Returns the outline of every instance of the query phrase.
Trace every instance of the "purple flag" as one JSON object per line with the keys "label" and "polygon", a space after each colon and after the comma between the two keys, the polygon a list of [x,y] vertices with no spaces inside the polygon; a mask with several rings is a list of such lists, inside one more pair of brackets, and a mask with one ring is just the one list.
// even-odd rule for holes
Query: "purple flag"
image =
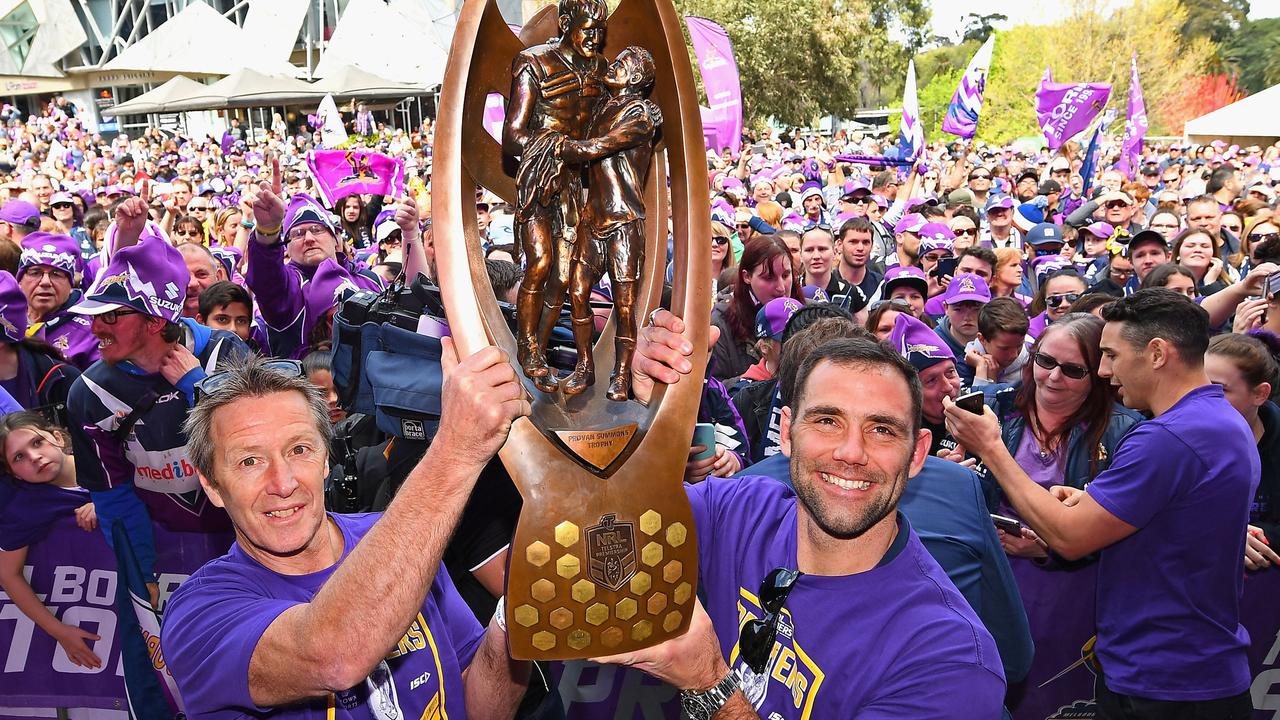
{"label": "purple flag", "polygon": [[1128,114],[1122,148],[1122,153],[1116,168],[1132,179],[1135,175],[1141,162],[1142,145],[1148,128],[1148,121],[1136,63],[1136,52],[1133,53],[1131,67],[1131,80],[1129,94]]}
{"label": "purple flag", "polygon": [[975,135],[982,105],[988,71],[991,61],[995,37],[993,33],[973,56],[953,96],[942,125],[942,131],[964,138],[971,138]]}
{"label": "purple flag", "polygon": [[1110,96],[1111,86],[1106,83],[1056,83],[1052,81],[1051,69],[1047,69],[1036,94],[1038,121],[1051,151],[1059,148],[1064,143],[1085,129],[1104,108]]}
{"label": "purple flag", "polygon": [[398,197],[404,194],[405,173],[403,160],[372,152],[357,150],[316,150],[307,157],[307,167],[324,202],[332,208],[342,197],[353,194],[385,195]]}
{"label": "purple flag", "polygon": [[741,92],[738,69],[729,37],[723,27],[713,21],[695,16],[686,16],[686,20],[709,103],[708,111],[703,113],[704,128],[711,129],[710,133],[704,133],[708,138],[708,146],[718,151],[727,147],[735,154],[739,153],[743,126]]}
{"label": "purple flag", "polygon": [[919,121],[920,114],[918,100],[914,61],[910,59],[908,67],[903,97],[898,156],[902,159],[914,161],[924,148],[924,137],[923,128]]}

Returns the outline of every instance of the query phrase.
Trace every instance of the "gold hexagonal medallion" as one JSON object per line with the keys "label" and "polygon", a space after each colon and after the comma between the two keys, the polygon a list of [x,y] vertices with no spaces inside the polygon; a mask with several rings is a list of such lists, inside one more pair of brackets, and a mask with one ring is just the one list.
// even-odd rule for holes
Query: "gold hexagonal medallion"
{"label": "gold hexagonal medallion", "polygon": [[515,622],[525,627],[532,626],[538,622],[539,615],[537,609],[530,605],[525,604],[518,607],[513,610],[513,618]]}
{"label": "gold hexagonal medallion", "polygon": [[684,525],[679,522],[674,522],[667,528],[666,537],[668,544],[674,547],[679,547],[684,544],[687,538],[687,531]]}
{"label": "gold hexagonal medallion", "polygon": [[676,604],[681,605],[685,604],[690,599],[691,593],[691,585],[687,582],[681,582],[675,589],[673,592],[673,598]]}
{"label": "gold hexagonal medallion", "polygon": [[647,620],[643,620],[638,622],[632,627],[631,636],[634,640],[642,641],[649,637],[652,633],[653,627],[651,622]]}
{"label": "gold hexagonal medallion", "polygon": [[573,599],[581,603],[586,603],[595,597],[595,584],[587,580],[580,580],[571,585],[571,595]]}
{"label": "gold hexagonal medallion", "polygon": [[654,535],[661,529],[662,521],[661,514],[651,509],[640,515],[639,522],[640,529],[647,535]]}
{"label": "gold hexagonal medallion", "polygon": [[554,532],[556,542],[564,547],[569,547],[578,541],[579,537],[579,530],[578,526],[568,521],[564,521],[556,525]]}
{"label": "gold hexagonal medallion", "polygon": [[682,619],[682,614],[678,611],[672,611],[665,616],[663,623],[663,627],[666,632],[672,632],[679,626]]}
{"label": "gold hexagonal medallion", "polygon": [[573,621],[573,613],[566,608],[561,607],[552,611],[549,616],[550,624],[554,627],[562,630],[570,626]]}
{"label": "gold hexagonal medallion", "polygon": [[585,614],[587,622],[593,625],[599,625],[608,619],[609,614],[607,606],[602,603],[597,602],[588,607]]}
{"label": "gold hexagonal medallion", "polygon": [[623,639],[623,633],[621,629],[617,627],[610,627],[601,633],[601,642],[607,647],[616,647]]}
{"label": "gold hexagonal medallion", "polygon": [[591,636],[587,631],[580,629],[575,629],[568,634],[567,643],[572,649],[579,650],[586,647],[591,641]]}
{"label": "gold hexagonal medallion", "polygon": [[550,548],[544,543],[540,541],[536,541],[529,545],[526,551],[526,557],[528,562],[536,566],[540,567],[546,564],[550,559]]}
{"label": "gold hexagonal medallion", "polygon": [[532,645],[539,650],[548,651],[555,647],[556,643],[556,639],[554,635],[546,631],[539,631],[534,634],[531,640]]}
{"label": "gold hexagonal medallion", "polygon": [[638,609],[638,605],[635,599],[628,597],[619,601],[615,607],[615,614],[618,619],[623,620],[627,620],[634,616]]}
{"label": "gold hexagonal medallion", "polygon": [[581,565],[579,558],[573,555],[567,554],[560,557],[556,563],[556,570],[559,575],[566,578],[571,578],[579,574]]}
{"label": "gold hexagonal medallion", "polygon": [[661,545],[655,542],[651,542],[642,549],[641,559],[647,566],[654,566],[661,562],[663,555],[663,549]]}
{"label": "gold hexagonal medallion", "polygon": [[663,571],[663,578],[668,583],[675,583],[682,576],[682,566],[681,562],[677,560],[673,560],[665,565]]}
{"label": "gold hexagonal medallion", "polygon": [[668,601],[665,593],[657,592],[650,596],[647,602],[647,608],[650,615],[657,615],[667,607]]}
{"label": "gold hexagonal medallion", "polygon": [[650,589],[651,585],[651,578],[649,574],[643,571],[639,571],[630,579],[630,586],[631,592],[637,595],[642,595]]}
{"label": "gold hexagonal medallion", "polygon": [[531,584],[531,594],[534,599],[540,602],[548,602],[555,597],[555,585],[546,579],[540,579]]}

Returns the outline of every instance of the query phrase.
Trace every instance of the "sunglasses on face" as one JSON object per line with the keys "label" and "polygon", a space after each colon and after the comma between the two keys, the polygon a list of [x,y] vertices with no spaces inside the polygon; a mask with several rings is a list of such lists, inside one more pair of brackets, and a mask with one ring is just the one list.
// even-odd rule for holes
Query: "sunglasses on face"
{"label": "sunglasses on face", "polygon": [[[194,384],[194,397],[197,404],[205,397],[224,385],[229,377],[229,371],[217,371]],[[265,369],[278,372],[289,377],[305,377],[301,361],[295,360],[279,359],[264,362],[261,366]]]}
{"label": "sunglasses on face", "polygon": [[1065,294],[1058,294],[1046,296],[1046,304],[1051,307],[1057,307],[1062,304],[1070,305],[1080,298],[1080,293],[1067,293]]}
{"label": "sunglasses on face", "polygon": [[952,233],[958,236],[963,235],[967,235],[976,237],[978,233],[977,228],[961,228],[959,229],[954,229]]}
{"label": "sunglasses on face", "polygon": [[104,324],[111,325],[115,325],[118,319],[123,316],[141,314],[135,310],[117,309],[102,313],[97,316]]}
{"label": "sunglasses on face", "polygon": [[983,173],[984,174],[974,174],[969,176],[969,180],[984,179],[991,179],[992,175]]}
{"label": "sunglasses on face", "polygon": [[1042,368],[1051,372],[1056,368],[1060,368],[1062,372],[1066,377],[1077,380],[1082,379],[1089,375],[1089,369],[1082,365],[1071,363],[1061,363],[1055,358],[1042,352],[1037,352],[1033,357],[1035,364]]}
{"label": "sunglasses on face", "polygon": [[1252,233],[1248,235],[1248,240],[1252,243],[1260,243],[1274,240],[1278,237],[1280,237],[1280,232],[1274,232],[1270,233]]}
{"label": "sunglasses on face", "polygon": [[62,202],[58,203],[53,203],[50,207],[54,209],[68,209],[73,207],[73,204],[68,202]]}
{"label": "sunglasses on face", "polygon": [[766,613],[764,619],[751,619],[744,624],[740,633],[739,646],[743,660],[755,673],[760,674],[764,672],[777,636],[780,612],[796,581],[804,574],[800,571],[783,568],[776,568],[768,574],[761,584],[759,595],[760,604]]}
{"label": "sunglasses on face", "polygon": [[1107,209],[1119,209],[1128,208],[1129,204],[1121,200],[1114,200],[1106,203],[1104,207]]}
{"label": "sunglasses on face", "polygon": [[194,212],[201,211],[201,212],[210,210],[208,206],[188,206],[188,211]]}
{"label": "sunglasses on face", "polygon": [[726,237],[713,236],[712,243],[717,246],[720,246],[729,244],[730,239]]}
{"label": "sunglasses on face", "polygon": [[746,230],[750,229],[750,223],[739,223],[735,226],[740,230]]}

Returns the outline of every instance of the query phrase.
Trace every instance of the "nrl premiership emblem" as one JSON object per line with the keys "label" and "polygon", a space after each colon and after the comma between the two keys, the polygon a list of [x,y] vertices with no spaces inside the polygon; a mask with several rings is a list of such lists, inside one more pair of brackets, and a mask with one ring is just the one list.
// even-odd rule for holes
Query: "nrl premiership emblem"
{"label": "nrl premiership emblem", "polygon": [[585,533],[587,546],[588,563],[588,575],[594,582],[615,591],[619,590],[636,572],[636,549],[633,523],[618,523],[614,514],[607,514],[600,518],[600,524],[586,529]]}

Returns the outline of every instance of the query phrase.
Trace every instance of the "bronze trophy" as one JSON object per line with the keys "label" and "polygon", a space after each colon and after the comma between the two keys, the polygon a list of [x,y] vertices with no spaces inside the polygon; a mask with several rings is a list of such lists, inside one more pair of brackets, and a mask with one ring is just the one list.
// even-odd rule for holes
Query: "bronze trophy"
{"label": "bronze trophy", "polygon": [[[492,0],[466,0],[460,14],[440,97],[434,148],[432,208],[438,271],[453,337],[464,354],[492,343],[508,351],[533,400],[531,417],[518,421],[500,455],[525,500],[511,548],[505,607],[511,655],[523,659],[575,659],[617,653],[649,646],[686,632],[697,584],[697,542],[682,478],[701,393],[700,373],[672,388],[657,387],[647,406],[630,398],[630,365],[638,324],[657,306],[663,289],[668,227],[674,235],[675,261],[672,307],[694,329],[694,358],[707,358],[710,301],[709,206],[704,143],[693,78],[679,20],[669,0],[624,0],[611,15],[598,0],[565,0],[540,12],[514,35]],[[489,189],[516,208],[516,241],[525,273],[518,297],[514,335],[488,284],[473,205],[477,185]],[[576,362],[563,375],[547,361],[548,338],[566,303],[570,307]],[[613,313],[594,347],[590,289],[607,273],[614,300]],[[489,137],[480,122],[488,93],[503,94],[507,110],[502,144]]]}

